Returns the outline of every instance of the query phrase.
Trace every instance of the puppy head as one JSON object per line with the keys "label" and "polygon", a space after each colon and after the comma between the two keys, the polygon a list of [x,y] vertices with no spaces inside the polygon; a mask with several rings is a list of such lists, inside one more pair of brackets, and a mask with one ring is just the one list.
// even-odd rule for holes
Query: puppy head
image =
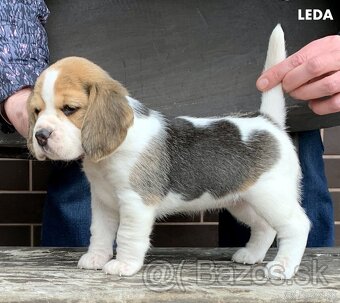
{"label": "puppy head", "polygon": [[48,158],[54,160],[74,160],[84,155],[97,162],[109,155],[123,142],[127,134],[128,128],[133,124],[133,112],[126,99],[128,92],[120,83],[112,79],[108,74],[95,64],[85,59],[76,57],[68,57],[57,62],[44,71],[38,79],[28,105],[30,124],[28,142],[28,146],[33,155],[40,160]]}

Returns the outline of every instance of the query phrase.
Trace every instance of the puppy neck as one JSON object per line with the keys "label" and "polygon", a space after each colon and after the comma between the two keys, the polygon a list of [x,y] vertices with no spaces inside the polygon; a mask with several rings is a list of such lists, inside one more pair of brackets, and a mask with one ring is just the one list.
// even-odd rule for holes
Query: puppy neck
{"label": "puppy neck", "polygon": [[129,105],[133,109],[134,115],[134,120],[133,125],[129,129],[127,135],[125,139],[121,145],[117,150],[117,152],[128,151],[128,152],[139,153],[143,151],[149,144],[151,140],[162,136],[163,133],[165,133],[166,125],[166,121],[162,114],[156,111],[150,109],[137,100],[128,96],[125,98],[127,98]]}

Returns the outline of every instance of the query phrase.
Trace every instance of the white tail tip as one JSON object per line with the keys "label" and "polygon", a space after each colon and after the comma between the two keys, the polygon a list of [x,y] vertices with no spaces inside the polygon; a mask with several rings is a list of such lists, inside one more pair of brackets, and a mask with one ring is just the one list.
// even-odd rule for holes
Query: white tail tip
{"label": "white tail tip", "polygon": [[[285,127],[286,114],[284,94],[283,93],[281,83],[275,87],[262,94],[262,101],[260,111],[265,114],[272,118],[281,128]],[[264,69],[266,70],[271,67],[279,63],[285,59],[286,55],[284,33],[280,24],[278,24],[274,29],[270,37],[268,47],[267,55],[265,64]]]}
{"label": "white tail tip", "polygon": [[279,63],[285,59],[286,57],[285,42],[284,33],[282,28],[280,24],[277,24],[277,25],[272,32],[269,41],[267,56],[264,69],[266,70],[271,67]]}

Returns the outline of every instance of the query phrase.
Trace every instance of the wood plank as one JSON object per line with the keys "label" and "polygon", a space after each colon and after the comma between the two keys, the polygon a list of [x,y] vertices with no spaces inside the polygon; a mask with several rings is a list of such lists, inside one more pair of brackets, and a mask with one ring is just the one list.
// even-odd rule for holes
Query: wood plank
{"label": "wood plank", "polygon": [[[54,302],[176,302],[325,302],[340,302],[340,248],[307,249],[303,259],[300,274],[293,279],[285,281],[268,280],[263,277],[262,272],[263,265],[250,266],[232,263],[230,260],[235,248],[214,248],[210,249],[194,248],[159,248],[151,250],[147,257],[146,264],[138,274],[132,277],[121,277],[106,275],[101,271],[80,270],[75,267],[84,249],[64,249],[0,248],[0,302],[41,302],[45,301]],[[275,254],[276,250],[271,248],[266,259],[271,260]]]}

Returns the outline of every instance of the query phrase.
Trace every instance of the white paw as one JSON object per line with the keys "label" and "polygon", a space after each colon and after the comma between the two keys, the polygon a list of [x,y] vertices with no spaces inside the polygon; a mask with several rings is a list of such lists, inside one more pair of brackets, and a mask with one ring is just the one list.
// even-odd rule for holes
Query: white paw
{"label": "white paw", "polygon": [[232,259],[235,262],[245,264],[249,264],[262,263],[264,256],[262,255],[260,256],[252,251],[248,248],[245,247],[240,249],[233,254]]}
{"label": "white paw", "polygon": [[298,269],[298,266],[289,266],[286,262],[276,261],[272,261],[267,264],[265,270],[265,274],[267,278],[272,279],[278,279],[282,280],[291,279],[295,274]]}
{"label": "white paw", "polygon": [[138,264],[136,263],[119,261],[114,259],[104,265],[106,266],[103,267],[103,271],[107,274],[123,276],[131,276],[137,273],[141,268],[143,264]]}
{"label": "white paw", "polygon": [[87,253],[83,255],[80,259],[78,263],[78,268],[85,269],[102,269],[105,264],[112,258],[109,254],[100,253],[88,252]]}

